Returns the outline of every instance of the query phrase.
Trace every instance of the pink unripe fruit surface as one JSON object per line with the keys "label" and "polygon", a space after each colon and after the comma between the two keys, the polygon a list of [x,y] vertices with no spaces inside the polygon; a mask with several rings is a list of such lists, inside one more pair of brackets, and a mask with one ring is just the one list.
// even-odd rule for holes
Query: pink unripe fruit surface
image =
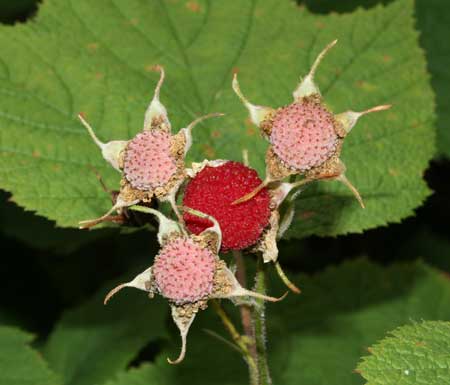
{"label": "pink unripe fruit surface", "polygon": [[211,251],[202,247],[191,239],[179,237],[169,241],[161,250],[154,262],[153,269],[156,284],[163,296],[173,301],[177,304],[190,303],[195,302],[208,296],[212,292],[215,267],[215,257]]}
{"label": "pink unripe fruit surface", "polygon": [[124,173],[126,178],[133,187],[140,190],[146,190],[151,189],[165,185],[170,179],[177,169],[176,162],[170,151],[170,134],[161,130],[151,130],[140,133],[132,140],[128,143],[125,154],[124,161]]}
{"label": "pink unripe fruit surface", "polygon": [[306,100],[299,103],[294,103],[279,110],[274,118],[270,138],[275,154],[288,166],[303,172],[320,165],[332,156],[336,149],[338,137],[335,131],[333,115],[322,106],[315,102]]}

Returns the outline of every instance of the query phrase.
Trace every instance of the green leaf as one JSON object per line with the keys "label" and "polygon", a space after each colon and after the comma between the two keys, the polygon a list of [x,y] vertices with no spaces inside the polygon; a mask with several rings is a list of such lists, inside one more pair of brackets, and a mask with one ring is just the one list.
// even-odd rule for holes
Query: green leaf
{"label": "green leaf", "polygon": [[[169,365],[166,358],[173,358],[178,356],[180,347],[179,334],[175,327],[171,324],[171,336],[169,348],[163,350],[152,365],[137,369],[132,369],[127,372],[118,374],[115,380],[107,383],[106,385],[164,385],[168,384],[179,385],[190,383],[198,385],[208,384],[221,385],[244,385],[248,384],[246,365],[240,354],[221,340],[212,336],[207,332],[212,330],[230,341],[230,339],[219,319],[211,307],[199,313],[190,329],[187,341],[187,354],[184,360],[178,365]],[[238,310],[232,305],[228,308],[230,316]],[[240,325],[237,319],[235,324]]]}
{"label": "green leaf", "polygon": [[17,239],[32,247],[44,250],[56,251],[60,254],[68,254],[91,242],[118,232],[113,229],[101,229],[98,231],[81,231],[73,229],[61,228],[55,227],[55,223],[40,216],[27,212],[13,203],[9,202],[4,198],[5,194],[0,191],[0,231],[6,235]]}
{"label": "green leaf", "polygon": [[450,66],[450,46],[443,41],[442,37],[450,35],[450,12],[448,12],[448,2],[444,0],[417,0],[416,10],[418,27],[421,32],[420,41],[425,50],[428,63],[428,67],[431,74],[431,82],[436,95],[437,126],[438,130],[437,140],[438,154],[450,157],[450,75],[448,69]]}
{"label": "green leaf", "polygon": [[300,297],[288,296],[280,309],[275,304],[270,307],[267,317],[270,322],[268,328],[271,366],[277,383],[292,384],[303,383],[308,384],[327,385],[342,384],[351,385],[361,384],[363,379],[352,371],[368,347],[384,336],[387,331],[414,320],[431,319],[450,320],[450,281],[439,272],[421,263],[397,264],[387,267],[382,267],[364,260],[358,260],[330,268],[313,278],[302,278],[295,281],[304,290]]}
{"label": "green leaf", "polygon": [[136,290],[125,289],[112,300],[107,306],[103,306],[103,299],[108,291],[118,283],[113,283],[99,291],[91,300],[72,310],[66,312],[56,326],[44,348],[44,355],[53,369],[62,376],[66,385],[90,385],[102,382],[124,369],[143,347],[153,340],[166,336],[165,321],[167,317],[168,305],[160,299],[149,300],[145,294]]}
{"label": "green leaf", "polygon": [[174,378],[175,371],[174,371],[172,366],[168,365],[166,360],[157,364],[144,364],[138,368],[133,368],[127,372],[120,373],[115,380],[109,381],[104,385],[172,385],[177,383]]}
{"label": "green leaf", "polygon": [[403,219],[430,194],[421,176],[433,152],[433,97],[414,25],[412,0],[398,0],[389,5],[342,15],[318,16],[292,2],[275,0],[222,2],[161,0],[149,2],[122,0],[104,2],[55,0],[43,3],[34,22],[13,27],[0,27],[1,65],[0,151],[5,160],[0,169],[0,185],[10,191],[18,204],[56,221],[59,226],[74,226],[80,220],[98,216],[110,208],[110,200],[87,165],[97,168],[111,187],[118,188],[118,174],[107,165],[74,115],[83,110],[102,140],[130,138],[141,130],[144,111],[152,95],[158,74],[148,71],[156,62],[166,66],[167,80],[162,89],[162,101],[168,107],[174,128],[181,128],[198,115],[217,111],[227,113],[226,117],[209,121],[195,131],[195,141],[189,159],[199,161],[205,157],[241,160],[241,148],[250,150],[250,163],[263,173],[266,144],[254,127],[248,125],[246,112],[231,89],[231,73],[239,68],[242,88],[253,102],[277,107],[290,102],[292,92],[301,75],[305,75],[318,52],[331,40],[338,38],[339,44],[324,61],[317,74],[317,81],[329,106],[337,112],[349,109],[360,110],[382,103],[394,103],[392,111],[366,116],[354,129],[344,145],[343,158],[348,168],[348,177],[358,187],[368,208],[361,210],[349,191],[336,182],[322,182],[307,190],[298,202],[299,216],[287,236],[298,237],[311,234],[328,235],[355,232]]}
{"label": "green leaf", "polygon": [[435,233],[428,228],[424,228],[411,235],[407,243],[401,246],[400,255],[419,256],[427,263],[435,267],[450,273],[450,242],[448,238]]}
{"label": "green leaf", "polygon": [[[330,268],[312,277],[302,275],[290,277],[302,288],[302,294],[298,296],[290,294],[282,302],[268,305],[266,316],[269,363],[275,384],[362,385],[363,379],[353,371],[361,357],[368,347],[384,336],[386,332],[413,320],[430,319],[450,320],[450,281],[437,271],[420,263],[398,264],[388,267],[382,267],[361,259]],[[182,384],[188,379],[194,384],[243,385],[248,383],[245,364],[238,353],[218,339],[214,339],[206,333],[204,329],[211,329],[229,339],[220,322],[210,308],[200,313],[192,326],[188,339],[187,355],[184,362],[163,373],[166,367],[163,361],[167,357],[175,357],[179,350],[178,341],[174,338],[173,349],[161,354],[160,359],[151,370],[167,376],[173,384]],[[273,274],[270,281],[269,294],[276,295],[286,289]],[[125,374],[120,385],[128,385]],[[232,313],[232,304],[226,307]]]}
{"label": "green leaf", "polygon": [[450,384],[450,322],[434,321],[428,321],[400,327],[391,332],[389,336],[385,338],[370,348],[371,355],[363,358],[362,362],[358,365],[358,370],[367,381],[367,385],[383,385],[387,384],[410,385],[424,384],[429,385],[441,385]]}
{"label": "green leaf", "polygon": [[55,374],[50,371],[46,363],[38,353],[28,346],[33,339],[32,335],[15,328],[2,326],[0,324],[0,379],[2,384],[13,385],[55,385],[61,383]]}

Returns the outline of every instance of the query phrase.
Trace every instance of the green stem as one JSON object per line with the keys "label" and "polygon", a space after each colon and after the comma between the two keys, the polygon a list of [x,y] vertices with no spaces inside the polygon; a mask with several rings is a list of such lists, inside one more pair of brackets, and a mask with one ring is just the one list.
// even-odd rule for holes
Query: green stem
{"label": "green stem", "polygon": [[[253,308],[252,313],[257,358],[258,374],[259,374],[258,385],[271,385],[272,381],[270,375],[267,359],[266,338],[265,311],[265,304],[263,299],[256,299],[257,305]],[[257,265],[257,270],[255,280],[255,291],[264,295],[266,291],[265,287],[266,285],[266,270],[262,258],[258,258]]]}

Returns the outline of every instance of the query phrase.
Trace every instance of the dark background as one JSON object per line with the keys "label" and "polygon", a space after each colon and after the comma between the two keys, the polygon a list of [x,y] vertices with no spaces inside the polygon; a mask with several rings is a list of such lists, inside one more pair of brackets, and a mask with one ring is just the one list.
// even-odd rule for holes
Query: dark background
{"label": "dark background", "polygon": [[[54,228],[51,222],[24,211],[8,201],[11,195],[0,190],[0,241],[2,250],[0,304],[0,321],[16,324],[41,336],[47,335],[65,308],[74,306],[90,295],[108,279],[113,279],[136,264],[145,264],[144,257],[150,255],[148,250],[156,248],[153,238],[145,230],[124,235],[113,229],[90,232]],[[300,241],[281,242],[280,248],[285,268],[292,271],[315,272],[329,265],[364,255],[375,261],[384,264],[421,257],[440,269],[450,272],[450,242],[448,238],[448,219],[450,215],[450,161],[437,155],[426,172],[425,178],[434,192],[421,207],[416,210],[416,216],[406,219],[402,223],[367,231],[363,234],[326,238],[311,237]],[[433,76],[433,64],[443,59],[433,43],[434,32],[426,0],[417,1],[417,27],[421,32],[420,41],[426,53],[429,69]],[[0,0],[0,22],[10,24],[24,22],[37,12],[37,2],[33,0]],[[306,0],[298,1],[317,13],[348,12],[359,6],[369,7],[390,1],[364,0]],[[437,111],[446,107],[440,103],[446,98],[440,85],[432,78],[432,84],[436,93]],[[445,130],[445,122],[438,120],[438,127]],[[152,348],[143,354],[149,359]],[[450,58],[443,58],[448,61],[450,66]]]}

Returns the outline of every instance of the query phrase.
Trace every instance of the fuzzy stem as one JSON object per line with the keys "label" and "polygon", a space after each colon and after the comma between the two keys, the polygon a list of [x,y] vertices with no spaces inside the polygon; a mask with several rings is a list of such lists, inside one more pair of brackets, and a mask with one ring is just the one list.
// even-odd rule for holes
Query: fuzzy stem
{"label": "fuzzy stem", "polygon": [[[248,343],[247,343],[249,354],[251,355],[252,361],[255,365],[254,367],[249,365],[249,369],[250,385],[259,385],[259,379],[258,368],[256,365],[258,358],[256,348],[254,330],[252,322],[252,313],[251,308],[247,305],[241,305],[240,308],[242,326],[243,326],[244,333],[247,338]],[[233,255],[235,259],[236,265],[236,278],[242,287],[247,287],[246,273],[246,269],[243,257],[241,251],[233,251]]]}
{"label": "fuzzy stem", "polygon": [[[272,381],[270,375],[267,359],[266,338],[265,311],[265,307],[264,300],[260,299],[256,299],[257,304],[252,311],[252,316],[255,336],[255,340],[257,356],[257,360],[259,379],[258,385],[271,385]],[[255,291],[262,294],[265,294],[266,276],[266,270],[262,258],[258,258],[257,265],[257,270],[255,280]]]}
{"label": "fuzzy stem", "polygon": [[[245,305],[240,305],[241,320],[242,324],[245,335],[252,339],[254,338],[254,333],[252,325],[251,314],[251,310],[249,306]],[[236,278],[242,287],[247,287],[246,278],[246,270],[244,261],[242,255],[241,251],[233,251],[234,256],[236,264]]]}
{"label": "fuzzy stem", "polygon": [[213,300],[212,303],[213,308],[234,341],[239,348],[242,354],[244,359],[247,363],[249,368],[250,380],[250,385],[259,385],[258,378],[258,367],[253,355],[252,354],[249,349],[248,343],[247,339],[240,335],[233,323],[228,316],[225,311],[220,304],[218,300]]}

